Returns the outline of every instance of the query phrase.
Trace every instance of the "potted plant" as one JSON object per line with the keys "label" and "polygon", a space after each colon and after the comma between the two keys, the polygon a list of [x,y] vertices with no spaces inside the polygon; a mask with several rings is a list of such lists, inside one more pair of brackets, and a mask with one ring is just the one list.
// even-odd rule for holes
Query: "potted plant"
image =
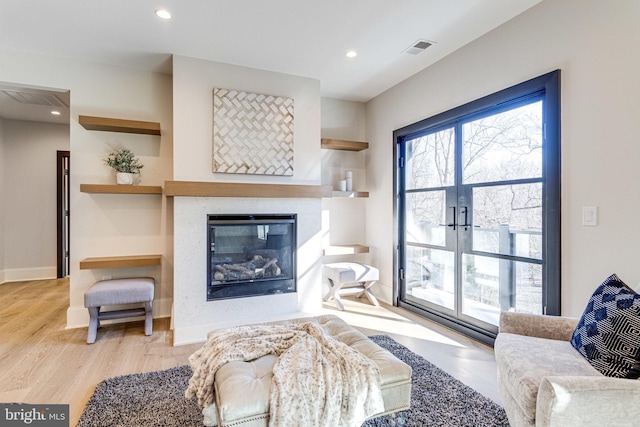
{"label": "potted plant", "polygon": [[133,175],[140,173],[140,170],[145,166],[139,162],[139,160],[132,151],[126,148],[123,148],[116,151],[110,152],[104,161],[105,165],[113,168],[116,173],[117,179],[117,184],[132,185],[133,183]]}

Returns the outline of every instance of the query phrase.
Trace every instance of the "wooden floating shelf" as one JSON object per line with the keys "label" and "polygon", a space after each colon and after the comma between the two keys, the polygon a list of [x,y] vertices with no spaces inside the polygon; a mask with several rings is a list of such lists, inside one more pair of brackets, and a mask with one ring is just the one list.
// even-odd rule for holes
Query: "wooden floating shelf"
{"label": "wooden floating shelf", "polygon": [[85,129],[90,130],[116,132],[138,134],[154,135],[161,136],[160,123],[156,122],[151,122],[130,120],[109,118],[79,115],[79,122]]}
{"label": "wooden floating shelf", "polygon": [[349,151],[361,151],[369,148],[369,144],[366,142],[354,141],[334,139],[327,139],[323,138],[321,141],[321,148],[324,149],[340,150]]}
{"label": "wooden floating shelf", "polygon": [[108,194],[141,194],[162,195],[162,187],[160,186],[123,185],[101,184],[80,184],[80,191],[85,193]]}
{"label": "wooden floating shelf", "polygon": [[332,197],[332,190],[331,186],[297,185],[259,184],[228,183],[224,182],[202,182],[180,181],[165,181],[165,195],[168,197],[176,196],[193,197],[244,197],[267,198],[325,198]]}
{"label": "wooden floating shelf", "polygon": [[161,265],[162,255],[136,255],[132,256],[124,256],[98,257],[86,258],[80,262],[80,270],[114,268],[127,268],[136,267],[157,266]]}
{"label": "wooden floating shelf", "polygon": [[355,244],[353,245],[332,245],[322,251],[325,256],[330,255],[349,255],[365,253],[369,253],[369,247],[363,245]]}
{"label": "wooden floating shelf", "polygon": [[356,191],[333,191],[332,196],[332,197],[337,198],[366,198],[370,197],[368,192]]}

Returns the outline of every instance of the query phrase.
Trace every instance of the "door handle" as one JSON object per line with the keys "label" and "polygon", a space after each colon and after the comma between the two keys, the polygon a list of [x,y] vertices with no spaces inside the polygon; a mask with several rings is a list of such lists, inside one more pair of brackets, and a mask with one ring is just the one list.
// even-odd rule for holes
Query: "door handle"
{"label": "door handle", "polygon": [[456,208],[457,207],[453,206],[451,208],[453,211],[453,223],[449,224],[447,224],[447,227],[452,227],[452,230],[456,230],[456,225],[457,227],[456,220]]}
{"label": "door handle", "polygon": [[460,212],[464,214],[464,223],[459,226],[464,227],[465,232],[471,225],[468,221],[468,213],[469,209],[467,206],[463,206]]}

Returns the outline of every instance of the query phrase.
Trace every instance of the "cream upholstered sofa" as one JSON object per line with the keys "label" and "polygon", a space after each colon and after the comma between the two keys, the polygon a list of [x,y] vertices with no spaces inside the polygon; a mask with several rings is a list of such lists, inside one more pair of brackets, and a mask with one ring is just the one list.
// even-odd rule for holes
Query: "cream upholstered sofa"
{"label": "cream upholstered sofa", "polygon": [[529,426],[543,427],[548,426],[560,427],[583,426],[640,426],[640,380],[605,377],[597,370],[571,345],[570,340],[579,319],[562,317],[503,312],[500,318],[500,330],[494,346],[498,372],[498,383],[505,410],[512,427]]}
{"label": "cream upholstered sofa", "polygon": [[[216,373],[214,383],[216,402],[203,409],[204,421],[205,426],[217,426],[267,427],[269,423],[269,399],[271,387],[273,365],[277,360],[276,356],[268,355],[249,362],[236,361],[225,364]],[[288,324],[312,322],[322,327],[327,334],[359,351],[373,361],[379,367],[384,410],[378,416],[408,409],[410,405],[411,383],[411,367],[398,359],[393,354],[377,345],[366,336],[352,327],[335,315],[324,315],[316,317],[308,317],[276,322],[270,322],[265,324]]]}

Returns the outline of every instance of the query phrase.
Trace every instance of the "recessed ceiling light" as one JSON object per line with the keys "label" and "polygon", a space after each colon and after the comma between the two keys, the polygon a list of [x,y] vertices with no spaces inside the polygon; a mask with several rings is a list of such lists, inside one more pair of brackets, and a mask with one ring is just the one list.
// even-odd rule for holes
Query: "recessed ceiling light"
{"label": "recessed ceiling light", "polygon": [[56,110],[54,110],[50,112],[52,113],[50,114],[57,116],[61,115],[61,112]]}
{"label": "recessed ceiling light", "polygon": [[154,11],[156,12],[155,13],[159,18],[167,20],[171,18],[171,14],[168,10],[164,9],[158,9]]}
{"label": "recessed ceiling light", "polygon": [[353,50],[350,50],[346,52],[346,56],[350,58],[356,57],[357,56],[357,52]]}

